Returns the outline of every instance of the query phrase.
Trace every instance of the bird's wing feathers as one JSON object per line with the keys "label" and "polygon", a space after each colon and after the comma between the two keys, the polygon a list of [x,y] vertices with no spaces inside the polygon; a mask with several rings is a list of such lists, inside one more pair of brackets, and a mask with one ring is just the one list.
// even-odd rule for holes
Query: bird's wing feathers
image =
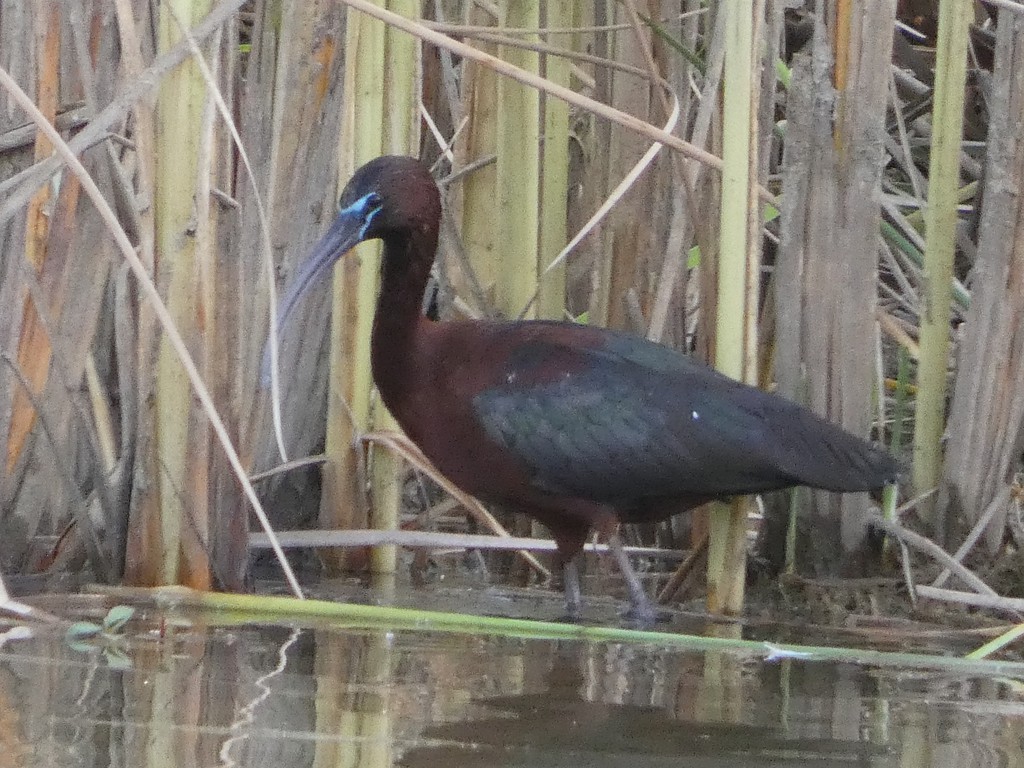
{"label": "bird's wing feathers", "polygon": [[474,397],[474,412],[489,436],[517,456],[532,472],[535,484],[551,491],[610,501],[643,497],[714,497],[771,490],[801,484],[841,492],[870,490],[897,478],[899,465],[887,454],[797,404],[734,381],[671,349],[622,333],[590,328],[578,334],[552,324],[550,332],[518,346],[507,357],[501,375]]}
{"label": "bird's wing feathers", "polygon": [[[478,393],[474,400],[475,413],[490,436],[517,456],[531,469],[536,485],[555,492],[608,500],[645,496],[726,495],[799,483],[772,461],[772,450],[764,450],[773,427],[755,393],[671,350],[632,337],[609,333],[600,347],[571,347],[542,340],[510,357],[501,382]],[[556,376],[546,363],[557,357],[560,362]]]}

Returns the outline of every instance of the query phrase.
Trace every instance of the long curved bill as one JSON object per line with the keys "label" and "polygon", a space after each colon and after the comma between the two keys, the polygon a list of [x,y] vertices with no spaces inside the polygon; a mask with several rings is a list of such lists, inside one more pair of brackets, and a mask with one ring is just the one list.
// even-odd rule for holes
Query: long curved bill
{"label": "long curved bill", "polygon": [[[366,219],[362,211],[349,207],[340,211],[325,234],[315,245],[292,279],[291,284],[279,302],[276,327],[273,331],[279,338],[299,302],[310,288],[325,278],[339,259],[365,238]],[[261,365],[261,380],[265,386],[269,384],[271,363],[270,356],[270,340],[265,345]]]}
{"label": "long curved bill", "polygon": [[280,335],[299,301],[309,289],[326,277],[336,262],[363,239],[364,229],[364,221],[361,216],[346,209],[340,212],[335,218],[327,232],[317,243],[294,276],[290,286],[279,303],[279,312],[277,318],[277,331]]}

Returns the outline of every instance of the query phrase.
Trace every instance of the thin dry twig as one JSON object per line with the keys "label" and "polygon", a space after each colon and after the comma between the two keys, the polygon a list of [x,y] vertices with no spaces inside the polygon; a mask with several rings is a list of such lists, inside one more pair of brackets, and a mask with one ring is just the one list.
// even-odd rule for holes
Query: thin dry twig
{"label": "thin dry twig", "polygon": [[1024,14],[1024,4],[1017,2],[1014,0],[982,0],[980,1],[986,4],[1015,13]]}
{"label": "thin dry twig", "polygon": [[707,552],[709,541],[709,535],[705,532],[698,543],[670,577],[668,581],[656,596],[656,602],[663,605],[673,598],[701,559]]}
{"label": "thin dry twig", "polygon": [[917,589],[919,596],[930,599],[939,600],[966,605],[1010,611],[1017,613],[1024,613],[1024,599],[973,593],[934,587],[926,585],[919,585]]}
{"label": "thin dry twig", "polygon": [[277,475],[286,473],[307,466],[324,464],[329,458],[325,454],[318,454],[288,461],[260,472],[254,473],[249,476],[249,481],[254,482],[264,480]]}
{"label": "thin dry twig", "polygon": [[[988,505],[967,537],[952,557],[957,563],[962,562],[981,536],[996,513],[1010,501],[1012,486],[1006,484],[996,495]],[[945,568],[931,584],[936,588],[942,587],[950,575],[951,571]]]}
{"label": "thin dry twig", "polygon": [[[552,552],[558,550],[555,540],[530,537],[516,537],[508,535],[472,534],[414,530],[351,529],[347,530],[300,530],[275,532],[284,548],[323,548],[344,547],[353,548],[392,545],[410,548],[424,548],[436,550],[450,550],[473,549],[501,551],[522,550],[526,552]],[[678,560],[682,556],[680,551],[655,547],[625,546],[624,550],[627,554],[643,557],[656,557],[665,560]],[[250,547],[254,549],[266,549],[270,546],[268,537],[263,533],[255,532],[250,535]],[[598,542],[587,542],[584,546],[585,552],[604,553],[609,551],[609,545]]]}
{"label": "thin dry twig", "polygon": [[[524,28],[520,27],[502,27],[501,31],[506,34],[513,35],[526,35],[587,34],[624,31],[633,28],[632,22],[591,26],[555,27]],[[424,26],[449,35],[458,36],[474,37],[479,34],[486,34],[496,28],[477,25],[463,25],[444,22],[423,21]],[[707,8],[700,8],[695,10],[687,11],[673,16],[660,19],[659,23],[664,24],[681,21],[688,18],[706,13]]]}
{"label": "thin dry twig", "polygon": [[[997,593],[975,574],[963,566],[944,550],[929,539],[905,528],[894,522],[885,519],[877,515],[873,515],[870,519],[870,524],[901,540],[914,549],[928,555],[940,563],[946,566],[956,575],[977,592],[984,595],[997,596]],[[918,587],[919,593],[922,587]]]}

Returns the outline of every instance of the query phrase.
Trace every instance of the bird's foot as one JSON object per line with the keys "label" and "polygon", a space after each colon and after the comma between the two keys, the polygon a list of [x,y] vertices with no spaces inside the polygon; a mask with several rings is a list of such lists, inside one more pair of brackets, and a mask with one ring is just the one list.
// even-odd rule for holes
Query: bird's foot
{"label": "bird's foot", "polygon": [[667,623],[671,617],[669,611],[659,610],[647,599],[640,602],[633,601],[628,609],[622,615],[622,619],[635,628],[648,628],[660,623]]}
{"label": "bird's foot", "polygon": [[579,623],[582,618],[582,602],[578,569],[576,560],[572,559],[563,565],[563,584],[565,597],[566,615],[563,620],[567,623]]}
{"label": "bird's foot", "polygon": [[583,621],[582,612],[578,607],[574,609],[574,608],[567,606],[566,609],[566,613],[557,619],[555,620],[559,623],[570,624],[581,624]]}
{"label": "bird's foot", "polygon": [[665,612],[659,612],[650,601],[638,576],[630,564],[617,533],[613,533],[608,538],[609,547],[616,560],[626,585],[630,599],[630,608],[624,613],[623,618],[635,626],[640,627],[649,627],[659,622],[667,621],[670,615]]}

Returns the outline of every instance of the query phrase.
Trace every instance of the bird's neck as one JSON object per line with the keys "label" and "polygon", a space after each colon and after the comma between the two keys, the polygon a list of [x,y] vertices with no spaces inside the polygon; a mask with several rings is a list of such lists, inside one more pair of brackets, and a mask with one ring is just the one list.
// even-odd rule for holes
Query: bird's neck
{"label": "bird's neck", "polygon": [[374,318],[371,348],[371,358],[374,380],[385,402],[393,413],[403,388],[415,387],[415,361],[420,357],[416,354],[418,337],[431,322],[422,315],[422,303],[437,242],[436,233],[417,232],[410,235],[385,240],[382,260],[381,286]]}

